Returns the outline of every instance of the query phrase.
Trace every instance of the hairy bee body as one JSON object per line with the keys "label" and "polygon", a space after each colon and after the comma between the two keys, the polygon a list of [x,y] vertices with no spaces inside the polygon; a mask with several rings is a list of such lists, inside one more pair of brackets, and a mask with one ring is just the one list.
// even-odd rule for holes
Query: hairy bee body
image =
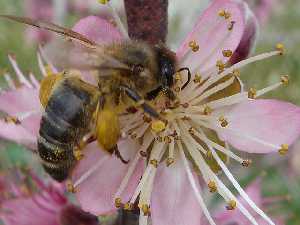
{"label": "hairy bee body", "polygon": [[42,164],[46,171],[56,180],[61,181],[67,178],[71,169],[73,168],[76,160],[73,154],[73,150],[79,143],[82,138],[89,130],[93,114],[97,106],[98,100],[97,92],[90,85],[85,83],[78,78],[72,77],[68,77],[59,82],[52,92],[41,120],[38,141],[38,151],[42,160]]}

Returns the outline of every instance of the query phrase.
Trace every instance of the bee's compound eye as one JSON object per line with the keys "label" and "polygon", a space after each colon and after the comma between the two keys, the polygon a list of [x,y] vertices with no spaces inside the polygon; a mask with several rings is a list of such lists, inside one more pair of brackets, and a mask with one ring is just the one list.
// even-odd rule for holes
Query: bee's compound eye
{"label": "bee's compound eye", "polygon": [[132,73],[135,75],[139,74],[144,71],[144,69],[143,65],[139,64],[135,65],[133,65],[132,69]]}

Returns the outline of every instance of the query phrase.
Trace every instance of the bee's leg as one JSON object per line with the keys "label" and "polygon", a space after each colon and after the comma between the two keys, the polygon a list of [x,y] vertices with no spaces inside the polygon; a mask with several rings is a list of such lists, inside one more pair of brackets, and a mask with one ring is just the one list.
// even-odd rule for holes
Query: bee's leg
{"label": "bee's leg", "polygon": [[83,137],[74,149],[73,151],[74,157],[78,160],[82,159],[84,155],[83,156],[83,152],[82,152],[85,147],[89,144],[95,141],[96,141],[96,136],[91,133]]}
{"label": "bee's leg", "polygon": [[157,119],[161,119],[162,120],[159,114],[155,109],[145,102],[145,100],[135,91],[129,87],[122,85],[121,84],[120,89],[125,91],[126,95],[129,97],[139,105],[143,108],[143,110],[151,116]]}
{"label": "bee's leg", "polygon": [[122,156],[119,150],[117,145],[114,145],[116,146],[109,150],[110,153],[114,153],[116,156],[116,157],[120,159],[122,163],[127,164],[128,164],[130,160],[125,160]]}

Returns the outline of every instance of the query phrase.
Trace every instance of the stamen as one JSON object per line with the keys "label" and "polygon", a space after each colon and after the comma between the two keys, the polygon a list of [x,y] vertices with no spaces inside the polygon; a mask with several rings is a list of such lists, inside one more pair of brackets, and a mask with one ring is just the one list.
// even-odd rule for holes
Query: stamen
{"label": "stamen", "polygon": [[205,204],[200,192],[200,191],[197,187],[197,185],[194,177],[188,164],[188,162],[184,154],[183,146],[182,145],[180,141],[176,141],[177,145],[178,145],[181,158],[183,161],[186,172],[188,176],[189,181],[196,196],[196,198],[203,212],[211,225],[216,225],[216,224],[212,218],[206,205]]}
{"label": "stamen", "polygon": [[33,73],[30,73],[29,75],[31,83],[33,84],[34,88],[39,88],[40,86],[39,82],[35,77]]}
{"label": "stamen", "polygon": [[189,46],[193,52],[195,52],[199,51],[200,47],[199,46],[195,40],[193,40],[189,42]]}
{"label": "stamen", "polygon": [[117,208],[121,208],[123,204],[122,205],[122,201],[121,198],[116,198],[115,201],[115,207]]}
{"label": "stamen", "polygon": [[18,78],[20,82],[29,88],[33,88],[32,84],[30,83],[21,71],[17,63],[16,62],[16,61],[12,55],[8,55],[9,61],[10,61],[12,66],[13,66],[14,70],[15,71]]}
{"label": "stamen", "polygon": [[278,151],[280,155],[285,155],[288,151],[289,147],[288,144],[282,144],[280,149]]}
{"label": "stamen", "polygon": [[47,75],[46,69],[42,60],[41,54],[38,52],[37,54],[37,58],[40,71],[41,71],[43,76],[46,77]]}
{"label": "stamen", "polygon": [[155,120],[157,121],[153,121],[151,124],[151,128],[154,132],[158,133],[163,131],[164,129],[165,131],[166,125],[163,121],[159,120]]}
{"label": "stamen", "polygon": [[76,193],[77,191],[77,190],[74,185],[73,185],[71,181],[68,181],[66,184],[66,188],[68,192],[72,193]]}
{"label": "stamen", "polygon": [[236,208],[237,204],[235,200],[230,200],[227,204],[226,209],[229,210],[234,210]]}
{"label": "stamen", "polygon": [[109,157],[110,156],[103,156],[99,161],[90,168],[77,180],[76,181],[74,184],[74,188],[78,187],[79,185],[85,181],[98,169],[99,169],[100,165],[101,167],[102,165]]}
{"label": "stamen", "polygon": [[248,92],[248,98],[251,99],[255,99],[257,95],[257,90],[254,88],[250,88]]}
{"label": "stamen", "polygon": [[230,21],[230,23],[228,25],[228,30],[231,31],[232,31],[236,22],[234,21]]}
{"label": "stamen", "polygon": [[228,58],[232,56],[233,54],[234,53],[230,50],[223,50],[222,53],[224,57],[228,57]]}
{"label": "stamen", "polygon": [[[39,54],[41,57],[40,56],[41,64],[42,65],[44,65],[43,60],[44,60],[46,65],[50,67],[50,69],[54,72],[52,73],[57,74],[59,72],[54,66],[51,62],[44,50],[42,46],[40,44],[39,46],[38,61],[39,59]],[[40,62],[39,63],[40,65]]]}
{"label": "stamen", "polygon": [[123,192],[128,184],[130,178],[134,172],[135,169],[141,157],[140,152],[142,152],[146,151],[152,142],[154,138],[151,133],[148,133],[144,138],[144,140],[142,145],[139,151],[138,150],[133,160],[130,164],[127,170],[126,174],[121,182],[121,183],[117,191],[114,196],[115,199],[120,197]]}
{"label": "stamen", "polygon": [[168,159],[167,157],[166,164],[168,168],[171,164],[173,164],[175,160],[174,157],[174,149],[175,143],[173,139],[171,139],[171,142],[169,144]]}
{"label": "stamen", "polygon": [[223,128],[227,127],[229,123],[228,122],[224,117],[225,116],[221,116],[220,118],[219,116],[219,120],[220,124]]}
{"label": "stamen", "polygon": [[8,73],[4,73],[4,77],[7,83],[9,88],[13,90],[17,89],[16,88],[16,86],[14,82]]}
{"label": "stamen", "polygon": [[128,33],[128,32],[121,20],[120,17],[116,11],[114,7],[113,8],[109,1],[110,0],[99,0],[100,3],[108,5],[110,11],[114,19],[114,22],[115,20],[117,26],[121,32],[124,37],[124,38],[129,39],[130,39]]}
{"label": "stamen", "polygon": [[280,50],[280,55],[283,55],[285,51],[285,48],[283,44],[282,43],[278,43],[276,44],[276,48],[279,52]]}
{"label": "stamen", "polygon": [[193,82],[197,84],[198,82],[198,84],[201,83],[201,75],[197,73],[196,73],[194,77]]}
{"label": "stamen", "polygon": [[[254,203],[248,195],[241,187],[230,172],[224,163],[220,158],[216,152],[212,149],[212,153],[214,158],[218,163],[221,168],[224,172],[225,174],[239,193],[246,201],[251,207],[252,209],[260,215],[270,224],[275,225],[267,215]],[[226,209],[234,209],[236,206],[236,201],[235,203],[231,202],[231,204],[229,201],[228,207],[230,207]]]}
{"label": "stamen", "polygon": [[213,193],[217,191],[217,187],[215,182],[211,180],[208,182],[208,187],[210,192]]}

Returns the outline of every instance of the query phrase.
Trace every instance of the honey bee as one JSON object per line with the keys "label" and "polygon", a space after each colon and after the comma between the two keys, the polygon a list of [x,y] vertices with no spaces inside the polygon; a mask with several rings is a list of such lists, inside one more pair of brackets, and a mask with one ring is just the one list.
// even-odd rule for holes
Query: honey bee
{"label": "honey bee", "polygon": [[[120,135],[120,128],[118,116],[121,111],[135,102],[135,106],[140,107],[152,118],[163,120],[160,115],[149,103],[162,93],[173,102],[176,98],[172,90],[174,83],[174,74],[183,70],[188,70],[188,79],[181,88],[184,89],[192,77],[188,68],[178,69],[175,54],[162,44],[152,46],[141,41],[129,40],[103,45],[95,43],[83,35],[69,29],[50,23],[26,18],[7,15],[0,15],[0,17],[54,32],[67,38],[65,46],[68,55],[75,51],[82,53],[83,62],[75,64],[69,61],[70,56],[64,56],[61,61],[71,65],[64,72],[57,74],[51,74],[41,81],[40,100],[45,109],[41,120],[38,141],[38,150],[43,166],[48,174],[58,181],[62,181],[66,179],[76,164],[76,151],[82,149],[87,144],[96,140],[102,148],[108,152],[114,153],[122,162],[126,163],[118,150],[117,145]],[[78,67],[97,71],[98,85],[93,85],[82,80],[80,76],[74,74],[72,67]]]}

